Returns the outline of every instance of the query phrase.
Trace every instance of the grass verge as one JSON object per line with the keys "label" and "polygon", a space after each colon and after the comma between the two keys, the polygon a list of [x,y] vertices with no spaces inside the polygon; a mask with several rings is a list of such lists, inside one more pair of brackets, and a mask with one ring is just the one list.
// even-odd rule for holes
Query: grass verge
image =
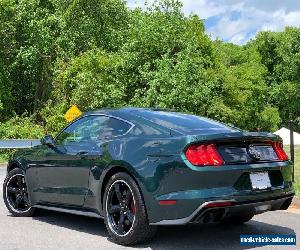
{"label": "grass verge", "polygon": [[[296,145],[295,148],[295,181],[294,185],[296,193],[297,196],[300,197],[300,145]],[[284,146],[284,149],[289,156],[290,156],[290,147],[288,146]]]}
{"label": "grass verge", "polygon": [[299,176],[296,180],[294,185],[297,198],[298,197],[300,197],[300,179]]}

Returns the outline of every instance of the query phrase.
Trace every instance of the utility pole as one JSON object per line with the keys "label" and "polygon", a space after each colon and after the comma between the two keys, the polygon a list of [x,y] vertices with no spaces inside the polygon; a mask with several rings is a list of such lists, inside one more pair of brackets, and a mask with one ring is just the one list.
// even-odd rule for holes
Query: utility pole
{"label": "utility pole", "polygon": [[295,177],[294,179],[295,173],[295,168],[294,164],[295,166],[294,155],[294,121],[292,120],[289,121],[290,135],[290,154],[291,160],[293,164],[293,174],[292,179],[294,183]]}

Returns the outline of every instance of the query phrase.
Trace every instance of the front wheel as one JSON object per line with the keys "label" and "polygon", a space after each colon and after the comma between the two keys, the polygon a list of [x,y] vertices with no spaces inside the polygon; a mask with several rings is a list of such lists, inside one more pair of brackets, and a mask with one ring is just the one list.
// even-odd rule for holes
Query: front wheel
{"label": "front wheel", "polygon": [[115,242],[122,245],[132,245],[150,240],[154,235],[156,231],[155,227],[150,226],[148,220],[144,203],[140,190],[133,178],[126,173],[120,172],[112,176],[108,183],[104,194],[105,216],[105,223],[111,239]]}
{"label": "front wheel", "polygon": [[3,187],[3,197],[5,204],[7,208],[13,216],[22,217],[28,217],[33,215],[35,211],[35,208],[31,207],[28,197],[28,193],[27,186],[24,173],[21,169],[16,168],[9,172],[4,182]]}

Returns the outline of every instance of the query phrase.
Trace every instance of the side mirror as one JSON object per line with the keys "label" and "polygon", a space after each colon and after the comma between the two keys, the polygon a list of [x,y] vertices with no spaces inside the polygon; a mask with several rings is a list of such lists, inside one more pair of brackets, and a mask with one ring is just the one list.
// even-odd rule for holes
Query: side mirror
{"label": "side mirror", "polygon": [[54,139],[52,135],[48,135],[44,136],[41,140],[41,144],[43,145],[46,145],[50,147],[54,147]]}

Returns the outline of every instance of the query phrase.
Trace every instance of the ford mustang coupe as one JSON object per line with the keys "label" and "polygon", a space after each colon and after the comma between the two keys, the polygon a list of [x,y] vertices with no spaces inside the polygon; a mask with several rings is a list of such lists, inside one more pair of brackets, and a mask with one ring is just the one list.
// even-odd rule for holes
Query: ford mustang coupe
{"label": "ford mustang coupe", "polygon": [[32,216],[37,209],[45,209],[103,218],[111,239],[119,244],[126,245],[134,244],[151,239],[159,225],[182,225],[190,223],[243,223],[249,221],[254,215],[268,211],[288,209],[294,194],[292,183],[292,165],[283,149],[280,137],[270,133],[244,131],[206,118],[159,109],[122,108],[100,110],[86,113],[67,126],[54,138],[48,135],[41,140],[41,144],[29,149],[18,151],[9,161],[3,191],[4,201],[12,216]]}

